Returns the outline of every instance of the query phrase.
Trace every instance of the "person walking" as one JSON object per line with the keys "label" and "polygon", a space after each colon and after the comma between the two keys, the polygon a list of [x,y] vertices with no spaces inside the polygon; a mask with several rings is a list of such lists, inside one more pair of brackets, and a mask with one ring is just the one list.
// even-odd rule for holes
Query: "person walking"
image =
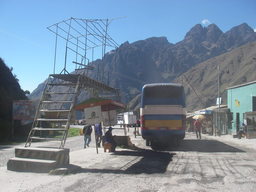
{"label": "person walking", "polygon": [[96,143],[98,147],[100,147],[102,140],[102,128],[101,123],[97,123],[99,124],[95,124],[95,133]]}
{"label": "person walking", "polygon": [[84,147],[85,149],[87,145],[88,148],[91,141],[91,137],[92,129],[91,125],[86,125],[86,127],[85,125],[83,129],[84,137]]}
{"label": "person walking", "polygon": [[194,125],[196,133],[197,139],[201,139],[201,131],[202,125],[199,119],[195,119],[197,120],[194,122]]}

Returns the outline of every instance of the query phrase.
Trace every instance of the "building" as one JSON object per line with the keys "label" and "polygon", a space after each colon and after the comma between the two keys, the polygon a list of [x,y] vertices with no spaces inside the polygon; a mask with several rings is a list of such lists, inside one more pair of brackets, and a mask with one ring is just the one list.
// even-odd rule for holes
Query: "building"
{"label": "building", "polygon": [[232,130],[231,134],[235,135],[238,133],[239,129],[243,123],[247,124],[246,115],[247,114],[252,114],[249,112],[253,112],[256,111],[256,81],[252,81],[247,83],[227,88],[227,104],[232,114]]}
{"label": "building", "polygon": [[214,105],[216,106],[211,106],[207,108],[198,110],[191,113],[187,114],[186,121],[187,119],[187,130],[189,131],[193,131],[193,124],[196,115],[202,115],[202,133],[208,134],[211,135],[220,135],[229,134],[230,132],[231,127],[230,122],[230,113],[228,108],[227,110],[227,105]]}

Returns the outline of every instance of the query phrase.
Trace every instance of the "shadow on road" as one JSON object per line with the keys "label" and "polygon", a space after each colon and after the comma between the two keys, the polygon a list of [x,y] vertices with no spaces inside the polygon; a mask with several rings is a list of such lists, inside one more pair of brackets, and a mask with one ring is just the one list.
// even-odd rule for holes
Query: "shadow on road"
{"label": "shadow on road", "polygon": [[[79,167],[71,172],[75,174],[78,173],[85,173],[118,174],[161,174],[166,172],[168,166],[172,161],[173,157],[177,151],[192,152],[203,152],[207,153],[216,152],[227,152],[225,153],[246,152],[239,149],[218,141],[212,140],[203,140],[185,139],[180,145],[179,147],[173,148],[163,151],[155,151],[144,149],[137,148],[136,150],[127,150],[117,151],[110,156],[109,161],[103,163],[105,168],[85,168]],[[131,160],[124,161],[122,166],[118,168],[112,166],[115,161],[111,162],[112,157],[116,157],[118,156],[131,156],[136,157]],[[174,152],[168,152],[172,150]],[[130,157],[126,159],[131,159]]]}
{"label": "shadow on road", "polygon": [[172,151],[174,150],[177,151],[187,151],[206,152],[246,152],[244,151],[226,144],[215,140],[201,140],[185,139],[185,140],[181,142],[180,146],[175,149],[176,148],[171,148],[167,150]]}
{"label": "shadow on road", "polygon": [[[174,154],[167,152],[157,152],[149,150],[138,150],[136,151],[118,151],[113,154],[113,156],[132,156],[143,157],[141,158],[137,158],[140,159],[136,162],[132,161],[128,161],[119,169],[98,169],[84,168],[78,169],[73,173],[79,173],[83,172],[90,173],[103,173],[124,174],[156,174],[165,173],[168,166]],[[111,163],[111,157],[108,162]]]}
{"label": "shadow on road", "polygon": [[0,144],[0,150],[12,148],[14,146],[6,146],[8,145],[2,146]]}

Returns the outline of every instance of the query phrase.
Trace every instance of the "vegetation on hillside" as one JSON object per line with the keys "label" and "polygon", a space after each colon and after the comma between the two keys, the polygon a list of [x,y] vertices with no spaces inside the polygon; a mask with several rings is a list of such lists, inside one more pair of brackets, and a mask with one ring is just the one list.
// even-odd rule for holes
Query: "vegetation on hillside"
{"label": "vegetation on hillside", "polygon": [[12,68],[9,68],[0,57],[0,141],[6,141],[10,139],[12,134],[12,104],[13,100],[18,100],[27,99],[25,92],[21,89],[17,79],[15,75],[13,75],[12,70]]}

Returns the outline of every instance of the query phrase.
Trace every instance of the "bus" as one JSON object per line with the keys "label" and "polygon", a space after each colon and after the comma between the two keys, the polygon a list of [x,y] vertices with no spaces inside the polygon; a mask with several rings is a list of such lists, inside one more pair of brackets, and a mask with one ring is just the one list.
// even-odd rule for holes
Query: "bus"
{"label": "bus", "polygon": [[177,146],[181,140],[183,140],[185,136],[186,124],[186,119],[185,98],[184,89],[181,84],[171,83],[156,83],[154,84],[148,84],[144,85],[142,89],[141,106],[140,110],[141,126],[141,131],[143,139],[146,140],[146,145],[149,146],[154,150],[162,149],[171,145]]}

